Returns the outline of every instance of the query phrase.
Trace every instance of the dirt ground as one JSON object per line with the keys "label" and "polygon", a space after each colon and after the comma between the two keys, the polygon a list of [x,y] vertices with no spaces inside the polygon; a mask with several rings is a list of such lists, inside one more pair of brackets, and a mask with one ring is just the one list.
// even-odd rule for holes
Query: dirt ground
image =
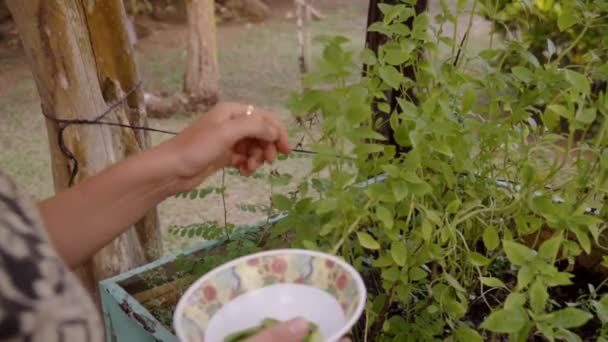
{"label": "dirt ground", "polygon": [[[228,23],[219,25],[217,35],[221,75],[222,99],[254,104],[275,111],[288,126],[293,127],[294,123],[284,105],[290,93],[299,89],[297,34],[291,1],[273,0],[271,18],[261,23]],[[16,39],[0,40],[0,169],[14,177],[36,199],[49,197],[53,192],[46,131],[34,82],[19,45]],[[186,54],[186,25],[155,22],[145,18],[138,21],[151,33],[136,43],[136,56],[147,92],[175,92],[180,91]],[[360,49],[363,45],[368,2],[364,0],[316,0],[316,5],[326,16],[323,20],[313,22],[312,36],[321,34],[342,35],[351,38],[350,49]],[[202,200],[169,198],[158,206],[164,232],[172,225],[183,225],[210,220],[223,222],[224,212],[220,196],[212,195]],[[226,178],[228,222],[240,225],[252,223],[262,218],[262,214],[247,213],[238,209],[238,205],[269,203],[270,187],[261,180],[229,176]],[[151,120],[151,127],[177,131],[187,126],[197,115],[179,114],[169,119]],[[272,168],[282,172],[289,172],[299,179],[308,173],[309,160],[299,158],[276,163]],[[472,41],[481,46],[487,41],[488,25],[479,19],[475,19]],[[197,241],[174,237],[166,234],[165,244],[166,252],[173,252]],[[221,175],[216,175],[200,186],[220,186]],[[152,133],[153,143],[157,144],[168,137]],[[464,32],[468,23],[460,23],[458,32]],[[437,5],[432,5],[431,14],[439,13]],[[313,55],[319,55],[319,48],[315,45]],[[262,172],[268,172],[271,168],[266,166]],[[277,191],[289,191],[288,186]]]}

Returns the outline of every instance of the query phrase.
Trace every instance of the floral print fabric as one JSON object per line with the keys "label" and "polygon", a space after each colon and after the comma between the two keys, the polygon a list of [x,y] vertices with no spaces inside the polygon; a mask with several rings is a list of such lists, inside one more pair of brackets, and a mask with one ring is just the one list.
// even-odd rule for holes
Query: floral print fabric
{"label": "floral print fabric", "polygon": [[19,192],[14,183],[5,175],[0,172],[0,341],[63,342],[103,342],[103,337],[101,320],[90,298],[53,248],[43,227],[34,203],[27,201],[25,196]]}

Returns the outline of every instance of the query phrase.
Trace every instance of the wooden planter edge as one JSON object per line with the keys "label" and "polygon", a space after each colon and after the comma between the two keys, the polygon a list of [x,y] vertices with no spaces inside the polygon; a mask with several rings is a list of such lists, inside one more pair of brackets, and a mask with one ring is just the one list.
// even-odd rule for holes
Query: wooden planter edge
{"label": "wooden planter edge", "polygon": [[[177,342],[178,338],[166,327],[160,322],[140,303],[119,284],[141,274],[167,265],[181,256],[186,256],[224,245],[226,239],[206,241],[178,252],[166,255],[154,261],[110,278],[102,280],[99,284],[99,288],[101,299],[106,341],[111,342],[134,341],[140,341],[144,342],[151,341]],[[267,219],[262,220],[252,225],[244,226],[235,234],[238,235],[256,231],[266,224],[274,224],[288,215],[282,213]]]}

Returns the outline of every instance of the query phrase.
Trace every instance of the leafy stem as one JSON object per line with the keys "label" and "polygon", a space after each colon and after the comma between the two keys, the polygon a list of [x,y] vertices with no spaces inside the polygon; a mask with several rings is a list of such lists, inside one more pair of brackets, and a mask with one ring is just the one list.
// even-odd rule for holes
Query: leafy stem
{"label": "leafy stem", "polygon": [[333,246],[332,250],[332,254],[336,254],[344,243],[346,238],[348,238],[354,231],[358,227],[359,223],[362,219],[368,215],[367,211],[373,202],[370,200],[368,200],[363,209],[363,214],[357,216],[356,218],[350,225],[342,235],[338,242]]}

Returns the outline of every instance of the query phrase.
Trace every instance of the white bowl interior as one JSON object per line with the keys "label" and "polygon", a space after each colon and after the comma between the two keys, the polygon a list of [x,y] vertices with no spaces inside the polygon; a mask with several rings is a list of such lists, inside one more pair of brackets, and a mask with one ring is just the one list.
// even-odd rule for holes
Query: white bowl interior
{"label": "white bowl interior", "polygon": [[225,337],[229,334],[259,325],[264,318],[271,318],[283,321],[298,317],[305,318],[318,326],[325,341],[336,341],[350,330],[362,313],[366,298],[366,290],[360,275],[351,265],[336,257],[322,253],[305,250],[289,249],[263,252],[243,257],[227,263],[213,270],[195,282],[180,299],[174,315],[174,326],[181,342],[223,342]]}
{"label": "white bowl interior", "polygon": [[[346,323],[345,313],[336,299],[326,292],[315,287],[296,284],[278,284],[269,286],[249,292],[228,303],[213,316],[208,325],[205,336],[207,341],[222,341],[229,335],[238,331],[247,326],[257,326],[264,318],[272,318],[283,321],[298,317],[304,318],[318,326],[322,336],[326,339],[338,333]],[[234,323],[239,322],[237,327]]]}

